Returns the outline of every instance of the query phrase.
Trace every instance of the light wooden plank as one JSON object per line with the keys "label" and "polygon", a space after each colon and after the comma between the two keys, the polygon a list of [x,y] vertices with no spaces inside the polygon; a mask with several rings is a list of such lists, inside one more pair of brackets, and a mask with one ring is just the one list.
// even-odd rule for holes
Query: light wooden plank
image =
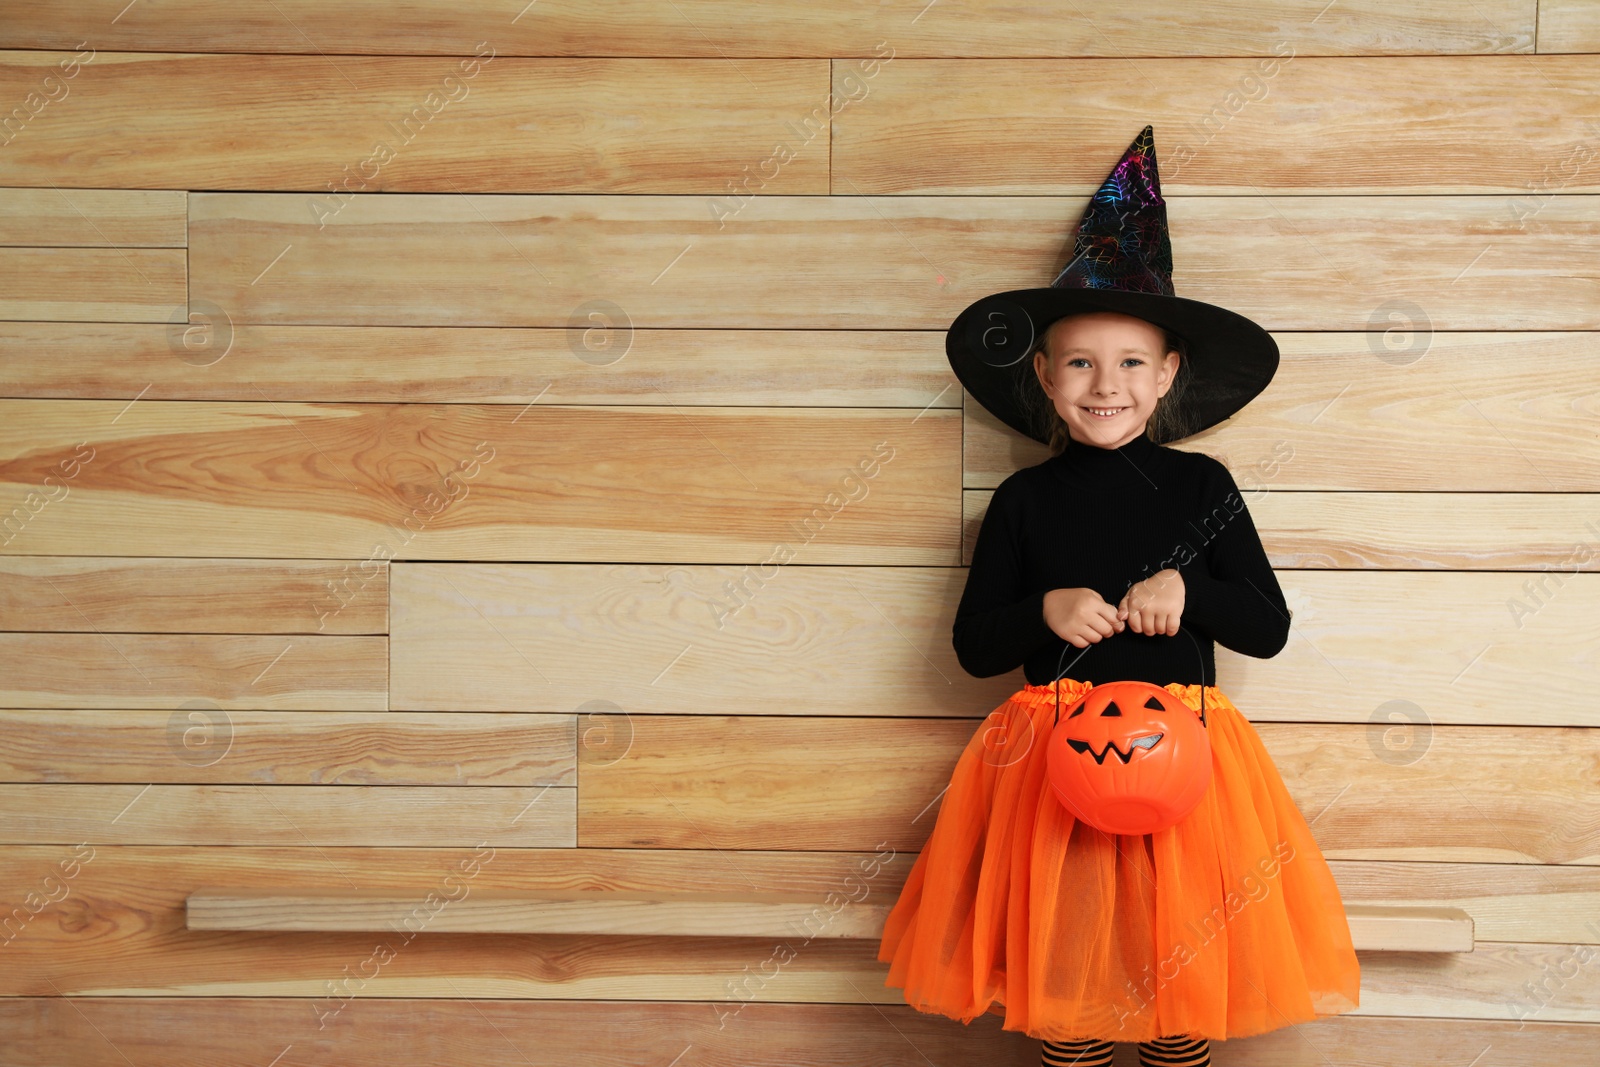
{"label": "light wooden plank", "polygon": [[[197,193],[190,196],[192,297],[221,308],[235,323],[566,327],[575,310],[600,298],[616,304],[640,327],[945,329],[960,307],[996,291],[1048,283],[1084,205],[1079,197],[755,196],[725,228],[709,215],[703,197],[510,196],[475,198],[400,193],[355,198],[320,231],[298,194]],[[1552,195],[1532,218],[1517,218],[1502,196],[1174,196],[1167,201],[1180,295],[1233,308],[1273,330],[1365,330],[1392,326],[1386,308],[1416,306],[1436,330],[1592,330],[1600,327],[1600,280],[1572,267],[1600,257],[1600,197]],[[1262,263],[1273,263],[1271,284],[1262,284]]]}
{"label": "light wooden plank", "polygon": [[[950,646],[949,615],[959,594],[959,573],[948,568],[869,567],[839,568],[811,565],[815,543],[800,547],[790,562],[743,567],[571,565],[547,566],[397,564],[393,570],[392,708],[416,710],[626,711],[636,717],[663,712],[801,717],[822,715],[979,716],[1012,691],[1004,681],[975,679],[961,671]],[[595,759],[606,759],[628,740],[623,733],[588,747]]]}
{"label": "light wooden plank", "polygon": [[138,845],[421,846],[569,847],[575,844],[575,790],[569,787],[514,788],[204,785],[68,785],[0,784],[0,844],[71,844],[83,842]]}
{"label": "light wooden plank", "polygon": [[[421,899],[396,893],[313,888],[288,890],[199,889],[186,899],[187,930],[423,932],[434,933],[583,934],[626,936],[815,937],[878,940],[892,906],[888,904],[832,907],[822,901],[754,894],[480,893],[454,890]],[[1473,920],[1465,911],[1453,908],[1351,904],[1346,909],[1353,944],[1358,951],[1469,952],[1473,946]]]}
{"label": "light wooden plank", "polygon": [[0,320],[27,319],[77,321],[165,322],[188,303],[186,254],[182,249],[142,248],[11,248],[0,249]]}
{"label": "light wooden plank", "polygon": [[[862,854],[726,853],[502,847],[503,841],[477,848],[478,836],[453,848],[256,848],[241,844],[214,848],[116,847],[97,837],[58,908],[77,918],[61,924],[53,911],[36,916],[5,949],[6,967],[0,969],[0,994],[27,995],[43,990],[74,995],[117,988],[124,994],[326,996],[328,983],[369,956],[375,941],[367,934],[249,936],[183,930],[183,900],[200,887],[264,888],[333,880],[334,884],[442,893],[575,889],[718,891],[733,888],[809,894],[834,904],[892,903],[914,857],[887,847]],[[474,996],[491,987],[508,996],[709,1000],[734,1009],[758,990],[731,1001],[726,983],[766,958],[770,945],[752,955],[750,941],[731,938],[626,939],[605,941],[554,935],[536,940],[509,937],[395,940],[400,959],[360,993],[364,999],[399,992],[393,978],[443,997]],[[784,988],[768,991],[789,1000],[791,977],[809,1000],[826,987],[856,999],[850,981],[864,990],[882,985],[882,967],[858,946],[842,951],[837,941],[819,939],[796,947],[799,958],[784,968]],[[0,885],[58,887],[61,861],[80,853],[74,846],[0,849]],[[568,961],[558,968],[528,965],[553,953]]]}
{"label": "light wooden plank", "polygon": [[751,19],[749,6],[728,0],[616,0],[600,6],[573,0],[544,0],[533,8],[496,10],[494,18],[474,7],[434,0],[408,3],[404,19],[378,0],[342,0],[335,8],[309,0],[277,0],[273,15],[209,5],[202,0],[169,0],[140,19],[113,19],[115,5],[104,0],[65,0],[50,7],[51,18],[27,4],[0,10],[0,38],[19,48],[73,49],[85,41],[75,28],[94,25],[96,46],[115,51],[468,54],[486,37],[503,55],[676,56],[719,58],[871,56],[874,44],[887,40],[900,54],[958,56],[1128,56],[1256,54],[1265,42],[1287,39],[1308,54],[1365,54],[1530,52],[1533,48],[1536,0],[1475,0],[1469,14],[1448,0],[1414,0],[1402,7],[1376,0],[1343,0],[1330,9],[1323,0],[1218,0],[1198,6],[1155,0],[1096,6],[1066,19],[1053,3],[979,0],[929,11],[922,5],[864,5],[853,0],[782,0],[762,5],[760,19]]}
{"label": "light wooden plank", "polygon": [[[1507,571],[1561,571],[1557,582],[1575,572],[1600,570],[1600,494],[1537,492],[1516,493],[1464,492],[1459,493],[1251,492],[1240,487],[1273,565],[1286,568],[1392,569]],[[1535,578],[1535,585],[1552,582],[1543,576]]]}
{"label": "light wooden plank", "polygon": [[898,850],[919,850],[936,822],[938,798],[959,755],[978,725],[971,720],[825,719],[826,729],[810,718],[707,715],[619,717],[613,731],[632,742],[620,756],[606,749],[580,751],[580,845],[584,847],[641,848],[871,850],[883,842]]}
{"label": "light wooden plank", "polygon": [[186,244],[187,196],[184,190],[62,189],[0,188],[0,245],[41,246],[182,247]]}
{"label": "light wooden plank", "polygon": [[[330,57],[326,42],[309,55],[219,55],[129,52],[95,54],[68,83],[71,95],[26,120],[6,144],[5,182],[14,185],[80,184],[124,188],[293,190],[298,213],[314,225],[345,217],[348,195],[398,190],[462,193],[694,193],[704,214],[729,193],[827,193],[829,64],[825,59],[772,60],[736,66],[723,58],[624,61],[498,56],[481,23],[472,30],[479,44],[457,59],[393,55]],[[0,99],[20,100],[74,53],[0,51]],[[112,131],[139,151],[107,152],[105,140]]]}
{"label": "light wooden plank", "polygon": [[[798,717],[821,715],[978,718],[1025,684],[1022,672],[975,680],[956,663],[949,628],[966,578],[959,568],[781,567],[442,565],[416,563],[394,567],[391,706],[411,710],[570,711],[593,700],[638,719],[656,713]],[[1268,661],[1217,648],[1220,687],[1254,721],[1371,723],[1386,732],[1397,708],[1424,724],[1583,726],[1600,724],[1593,649],[1600,638],[1600,576],[1488,572],[1337,571],[1315,569],[1277,573],[1294,616],[1287,648]],[[1540,678],[1541,700],[1526,699],[1529,677]]]}
{"label": "light wooden plank", "polygon": [[385,711],[389,641],[382,637],[103,633],[93,635],[64,633],[0,633],[0,707],[31,708],[177,709],[196,705],[248,710]]}
{"label": "light wooden plank", "polygon": [[[144,391],[142,399],[384,402],[593,404],[842,407],[960,408],[962,398],[944,352],[942,332],[893,331],[672,330],[634,329],[624,317],[609,319],[597,308],[597,318],[568,329],[263,326],[194,314],[195,329],[179,337],[168,327],[125,324],[17,323],[0,334],[0,364],[5,367],[4,395],[12,397],[130,399]],[[29,358],[42,349],[52,353],[49,361]],[[207,362],[204,374],[195,373],[195,362]]]}
{"label": "light wooden plank", "polygon": [[[1283,362],[1273,381],[1262,394],[1224,424],[1173,444],[1176,449],[1208,453],[1228,464],[1241,489],[1588,493],[1600,482],[1600,443],[1593,431],[1593,411],[1600,399],[1593,367],[1600,358],[1600,333],[1438,333],[1423,312],[1394,308],[1355,334],[1278,333]],[[1004,426],[965,393],[964,482],[967,488],[994,488],[1014,470],[1046,460],[1048,448]],[[1383,333],[1390,313],[1396,334]]]}
{"label": "light wooden plank", "polygon": [[450,904],[398,893],[312,888],[249,891],[201,888],[186,898],[186,929],[203,930],[382,932],[401,929],[432,933],[588,934],[631,936],[880,939],[891,904],[845,906],[789,895],[728,892],[685,894],[590,892],[575,893],[479,892],[453,888],[436,895]]}
{"label": "light wooden plank", "polygon": [[[1033,1067],[1040,1062],[1039,1042],[1002,1029],[999,1015],[985,1015],[964,1026],[905,1005],[815,1005],[753,1002],[734,1009],[693,1003],[415,1000],[363,996],[350,1010],[326,1017],[308,1013],[304,1001],[284,998],[10,998],[0,1002],[0,1026],[13,1036],[13,1067],[207,1067],[219,1063],[247,1061],[268,1046],[292,1047],[297,1064],[392,1067],[426,1048],[433,1067],[476,1067],[517,1054],[544,1067],[593,1067],[595,1033],[606,1033],[606,1050],[621,1063],[660,1061],[663,1050],[692,1048],[696,1065],[736,1067],[750,1063],[752,1047],[772,1061],[799,1067],[925,1067],[929,1063],[983,1063],[1003,1067]],[[1240,1067],[1354,1067],[1411,1062],[1420,1047],[1437,1063],[1481,1067],[1591,1067],[1595,1024],[1365,1016],[1348,1014],[1213,1045],[1215,1062]]]}
{"label": "light wooden plank", "polygon": [[272,712],[226,711],[212,706],[161,712],[0,711],[0,781],[22,783],[118,783],[424,786],[576,786],[576,722],[569,715]]}
{"label": "light wooden plank", "polygon": [[[835,96],[861,99],[834,120],[831,173],[834,193],[1036,195],[1086,197],[1095,191],[1143,124],[1152,124],[1163,193],[1501,194],[1502,212],[1536,215],[1544,194],[1600,191],[1595,150],[1582,132],[1600,121],[1600,101],[1589,88],[1600,76],[1600,56],[1451,57],[1435,55],[1365,58],[1301,55],[1301,41],[1261,35],[1254,58],[1149,59],[1120,56],[1067,63],[1030,63],[972,58],[890,61],[869,83],[847,63],[834,65]],[[1063,100],[1094,100],[1093,108],[1062,107]]]}
{"label": "light wooden plank", "polygon": [[[1257,728],[1302,813],[1311,821],[1321,849],[1328,858],[1592,865],[1600,863],[1600,836],[1588,830],[1600,798],[1586,785],[1600,741],[1586,728],[1482,727],[1441,726],[1427,731],[1381,722],[1368,725],[1261,724]],[[1390,817],[1400,803],[1411,815],[1401,820]]]}
{"label": "light wooden plank", "polygon": [[[1600,518],[1600,493],[1394,493],[1267,491],[1263,480],[1254,491],[1245,487],[1252,472],[1248,467],[1234,477],[1269,559],[1275,568],[1296,568],[1544,571],[1560,559],[1565,573],[1600,571],[1600,526],[1586,527]],[[963,495],[963,561],[968,566],[993,490],[967,490]]]}
{"label": "light wooden plank", "polygon": [[384,634],[388,631],[388,560],[283,560],[12,556],[0,556],[0,629],[64,632]]}
{"label": "light wooden plank", "polygon": [[0,492],[22,505],[0,519],[9,553],[343,557],[371,561],[418,555],[440,558],[767,560],[783,542],[806,562],[951,563],[959,545],[959,416],[954,410],[701,408],[553,407],[542,405],[314,405],[22,400],[0,402]]}
{"label": "light wooden plank", "polygon": [[[695,848],[869,849],[886,840],[896,849],[919,849],[930,833],[951,769],[980,722],[837,718],[822,732],[811,721],[773,716],[638,716],[617,726],[630,732],[631,746],[621,758],[580,753],[580,844],[586,847]],[[1405,763],[1394,748],[1383,748],[1389,725],[1261,723],[1255,727],[1325,855],[1343,858],[1600,865],[1600,797],[1586,785],[1600,742],[1585,729],[1436,727]],[[827,789],[817,789],[818,768],[827,768]]]}
{"label": "light wooden plank", "polygon": [[[1429,724],[1457,723],[1587,727],[1600,724],[1595,643],[1600,637],[1600,578],[1593,574],[1529,576],[1525,573],[1386,572],[1308,570],[1278,573],[1293,618],[1288,646],[1269,662],[1229,654],[1220,684],[1252,720],[1368,722],[1374,732],[1372,753],[1408,759],[1406,745],[1423,744]],[[1528,680],[1539,679],[1537,694]]]}
{"label": "light wooden plank", "polygon": [[[418,900],[435,890],[485,892],[547,887],[637,889],[654,885],[706,891],[740,889],[846,895],[855,906],[894,902],[913,853],[811,853],[556,849],[310,849],[123,847],[98,845],[67,884],[70,896],[38,915],[5,948],[7,967],[0,971],[0,1000],[58,990],[69,995],[328,997],[327,983],[372,954],[374,941],[366,934],[235,934],[183,930],[183,899],[200,886],[287,887],[334,879],[344,870],[364,886],[414,889]],[[898,990],[883,987],[884,966],[870,956],[871,942],[789,941],[796,957],[782,968],[782,984],[729,991],[728,975],[758,974],[769,947],[751,956],[750,942],[732,938],[591,938],[552,936],[390,939],[397,965],[367,969],[374,977],[356,1003],[372,1007],[391,995],[581,999],[705,1000],[729,1010],[747,999],[899,1004]],[[1570,975],[1577,944],[1529,946],[1480,943],[1477,951],[1498,953],[1496,966],[1466,973],[1453,995],[1487,1017],[1526,1021],[1522,1036],[1593,1006],[1592,975],[1557,990],[1548,1003],[1515,1003],[1525,984],[1559,966]],[[1433,986],[1440,957],[1434,954],[1363,954],[1362,1009],[1342,1022],[1383,1015],[1407,990]],[[0,885],[38,885],[54,873],[59,891],[60,863],[82,850],[64,847],[0,848]],[[562,959],[560,968],[528,967],[528,959]]]}
{"label": "light wooden plank", "polygon": [[[527,1063],[547,1067],[664,1063],[688,1048],[684,1061],[699,1067],[741,1067],[751,1062],[752,1048],[766,1061],[797,1067],[927,1067],[927,1063],[988,1063],[998,1067],[1038,1067],[1038,1042],[1002,1030],[999,1016],[985,1016],[964,1027],[907,1006],[623,1001],[469,1001],[446,999],[395,999],[362,995],[347,1006],[290,998],[7,998],[0,1001],[0,1030],[8,1034],[7,1067],[213,1067],[220,1063],[245,1063],[286,1050],[283,1064],[329,1067],[389,1067],[426,1062],[430,1067],[479,1067],[493,1063]],[[1518,1048],[1543,1050],[1540,1062],[1562,1067],[1580,1062],[1549,1055],[1580,1026],[1563,1026],[1534,1044],[1523,1040]],[[1501,1067],[1511,1061],[1489,1056],[1481,1067]]]}
{"label": "light wooden plank", "polygon": [[1474,925],[1472,917],[1462,909],[1435,907],[1417,907],[1364,904],[1348,904],[1345,909],[1354,947],[1358,950],[1428,952],[1472,952],[1474,945]]}
{"label": "light wooden plank", "polygon": [[1544,53],[1580,52],[1591,53],[1600,51],[1600,10],[1586,0],[1539,0],[1537,24],[1537,52]]}
{"label": "light wooden plank", "polygon": [[1348,909],[1359,904],[1398,904],[1462,909],[1473,917],[1475,938],[1487,941],[1545,942],[1560,944],[1600,944],[1600,866],[1577,866],[1332,860],[1328,861]]}
{"label": "light wooden plank", "polygon": [[[1590,963],[1595,953],[1591,947],[1571,945],[1526,945],[1478,941],[1470,953],[1412,955],[1404,953],[1367,954],[1362,957],[1362,1011],[1371,1006],[1377,1013],[1466,1019],[1515,1018],[1527,1024],[1530,1020],[1600,1022],[1600,980]],[[1436,966],[1417,967],[1420,958]],[[1522,974],[1540,975],[1530,982]],[[1492,1002],[1484,993],[1493,989]]]}

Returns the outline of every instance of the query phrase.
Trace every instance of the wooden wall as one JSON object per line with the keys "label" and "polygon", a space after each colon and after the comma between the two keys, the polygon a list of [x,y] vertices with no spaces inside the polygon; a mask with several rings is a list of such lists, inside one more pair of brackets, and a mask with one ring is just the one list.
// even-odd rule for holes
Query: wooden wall
{"label": "wooden wall", "polygon": [[1045,3],[660,0],[585,3],[66,0],[0,5],[0,762],[0,1067],[218,1064],[1036,1064],[1039,1046],[985,1018],[965,1027],[906,1008],[868,942],[808,942],[776,969],[770,945],[732,938],[327,935],[186,932],[182,899],[203,887],[513,888],[776,889],[837,893],[864,858],[892,854],[867,896],[893,901],[965,738],[1021,678],[968,678],[948,642],[968,544],[995,484],[1045,453],[966,402],[943,357],[942,330],[971,299],[1051,278],[1088,196],[1143,124],[1154,124],[1181,294],[1238,308],[1274,330],[1285,360],[1270,390],[1227,425],[1182,443],[1229,463],[1296,614],[1290,646],[1269,662],[1218,651],[1221,684],[1257,724],[1351,902],[1454,904],[1477,920],[1472,954],[1365,953],[1359,1012],[1216,1047],[1219,1064],[1588,1064],[1600,1032],[1600,578],[1600,271],[1600,9],[1584,0],[1244,0]]}

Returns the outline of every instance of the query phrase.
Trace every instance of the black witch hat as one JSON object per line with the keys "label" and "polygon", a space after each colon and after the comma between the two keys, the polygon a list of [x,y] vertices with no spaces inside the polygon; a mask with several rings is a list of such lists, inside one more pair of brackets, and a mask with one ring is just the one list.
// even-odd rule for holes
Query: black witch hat
{"label": "black witch hat", "polygon": [[1018,432],[1048,444],[1053,406],[1040,388],[1029,358],[1049,325],[1067,315],[1092,311],[1118,312],[1142,318],[1185,339],[1190,379],[1178,402],[1178,438],[1190,436],[1226,420],[1266,388],[1278,367],[1280,350],[1266,330],[1248,318],[1222,307],[1173,295],[1171,248],[1164,201],[1160,192],[1152,125],[1145,126],[1092,199],[1080,223],[1071,259],[1048,288],[1014,290],[983,297],[961,312],[947,332],[946,347],[950,363],[962,385],[991,413]]}

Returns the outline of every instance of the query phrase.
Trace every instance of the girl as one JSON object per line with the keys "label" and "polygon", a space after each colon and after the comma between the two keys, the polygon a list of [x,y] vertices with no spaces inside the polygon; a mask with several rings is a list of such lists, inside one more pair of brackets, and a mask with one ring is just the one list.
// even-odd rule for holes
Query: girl
{"label": "girl", "polygon": [[[1253,726],[1215,683],[1214,640],[1244,655],[1269,659],[1287,643],[1290,612],[1228,468],[1206,455],[1164,446],[1223,420],[1262,391],[1277,367],[1277,347],[1265,330],[1234,312],[1172,295],[1171,259],[1148,125],[1090,203],[1072,260],[1048,289],[1012,291],[978,301],[952,324],[946,348],[962,384],[1004,422],[1052,446],[1052,458],[1008,476],[995,491],[979,532],[952,634],[958,660],[975,677],[991,677],[1023,666],[1027,684],[987,717],[958,760],[933,829],[886,923],[878,956],[913,1007],[968,1022],[988,1010],[1004,1014],[1003,1027],[1042,1039],[1044,1064],[1110,1064],[1115,1040],[1139,1042],[1141,1064],[1209,1064],[1209,1040],[1255,1034],[1358,1006],[1359,973],[1337,885]],[[1095,684],[1128,679],[1162,685],[1200,714],[1212,749],[1212,783],[1195,810],[1166,831],[1140,835],[1110,834],[1074,819],[1047,786],[1047,752],[1058,715]]]}

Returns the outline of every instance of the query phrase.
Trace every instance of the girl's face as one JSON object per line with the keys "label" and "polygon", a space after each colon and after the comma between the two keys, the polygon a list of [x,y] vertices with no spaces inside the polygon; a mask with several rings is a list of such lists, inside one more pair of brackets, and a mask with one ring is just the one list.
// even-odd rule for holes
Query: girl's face
{"label": "girl's face", "polygon": [[1108,449],[1120,447],[1143,432],[1159,398],[1167,393],[1177,373],[1180,357],[1176,351],[1166,351],[1163,330],[1143,319],[1115,312],[1089,312],[1057,320],[1046,331],[1044,350],[1034,354],[1034,368],[1041,384],[1076,441]]}

